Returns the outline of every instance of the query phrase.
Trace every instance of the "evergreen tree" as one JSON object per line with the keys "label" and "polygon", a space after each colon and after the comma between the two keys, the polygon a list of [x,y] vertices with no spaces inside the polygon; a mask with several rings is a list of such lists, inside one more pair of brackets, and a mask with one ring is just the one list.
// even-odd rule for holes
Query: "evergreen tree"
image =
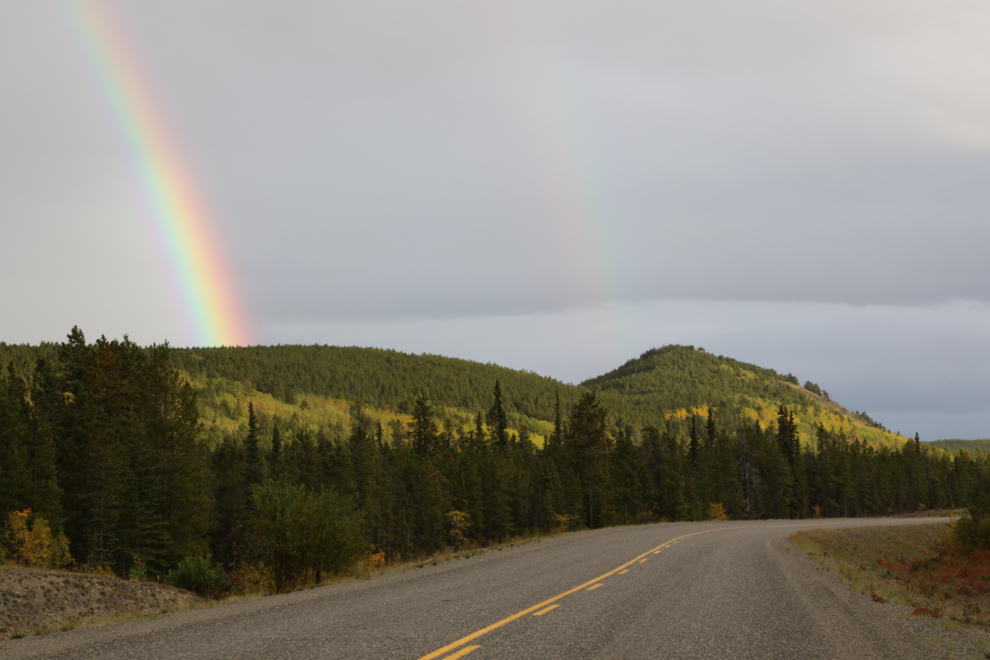
{"label": "evergreen tree", "polygon": [[436,450],[439,436],[439,430],[434,418],[433,410],[422,392],[417,398],[414,405],[412,426],[413,446],[416,452],[422,456],[433,456]]}
{"label": "evergreen tree", "polygon": [[493,444],[500,447],[504,447],[508,444],[508,440],[506,432],[508,425],[508,418],[503,405],[500,382],[496,380],[493,393],[494,399],[487,417],[487,422],[490,429]]}
{"label": "evergreen tree", "polygon": [[252,402],[248,407],[248,434],[244,442],[245,459],[244,464],[244,480],[245,496],[244,500],[247,504],[249,511],[252,506],[251,489],[254,485],[259,484],[263,481],[263,469],[259,441],[259,432],[257,419]]}
{"label": "evergreen tree", "polygon": [[[269,460],[269,466],[270,472],[277,472],[279,463],[281,458],[282,444],[281,435],[277,418],[273,424],[271,446]],[[272,473],[273,480],[276,475]]]}
{"label": "evergreen tree", "polygon": [[586,393],[574,407],[571,414],[566,441],[566,446],[574,471],[578,475],[584,495],[585,515],[588,527],[595,528],[595,507],[600,505],[604,497],[602,485],[604,480],[608,443],[608,437],[606,431],[606,412],[600,405],[594,393]]}

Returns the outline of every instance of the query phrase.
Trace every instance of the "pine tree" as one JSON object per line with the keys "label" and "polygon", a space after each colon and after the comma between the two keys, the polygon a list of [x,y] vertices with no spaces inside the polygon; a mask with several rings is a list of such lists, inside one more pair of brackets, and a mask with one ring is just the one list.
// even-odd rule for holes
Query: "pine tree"
{"label": "pine tree", "polygon": [[506,432],[508,424],[508,419],[503,404],[500,382],[496,379],[493,395],[494,399],[491,407],[488,413],[487,422],[490,429],[493,444],[500,447],[504,447],[508,444],[508,440]]}
{"label": "pine tree", "polygon": [[584,496],[586,519],[589,527],[594,528],[596,520],[595,511],[604,499],[602,491],[606,465],[605,460],[608,448],[608,438],[606,430],[606,412],[599,403],[594,393],[588,391],[575,405],[571,414],[566,444],[574,471],[579,477]]}
{"label": "pine tree", "polygon": [[282,456],[282,442],[278,419],[276,418],[273,423],[271,445],[268,462],[269,472],[269,478],[274,481],[280,480],[282,476],[281,462]]}
{"label": "pine tree", "polygon": [[554,427],[553,432],[548,440],[547,449],[552,453],[556,453],[559,449],[563,440],[564,434],[564,427],[560,402],[559,391],[555,391],[555,395],[553,413],[553,419]]}
{"label": "pine tree", "polygon": [[245,499],[248,510],[253,510],[253,501],[251,495],[252,486],[259,484],[263,481],[263,469],[259,444],[259,437],[258,422],[251,401],[248,408],[248,434],[244,442],[245,457],[244,468],[244,477]]}
{"label": "pine tree", "polygon": [[411,427],[414,449],[420,456],[433,456],[436,450],[439,436],[439,430],[435,420],[433,410],[424,395],[421,392],[414,403],[413,422]]}
{"label": "pine tree", "polygon": [[475,418],[475,427],[472,436],[472,443],[477,448],[483,447],[486,441],[483,418],[481,412],[478,412]]}
{"label": "pine tree", "polygon": [[31,392],[31,409],[30,432],[28,439],[26,461],[30,483],[29,504],[32,511],[48,520],[57,531],[62,527],[62,490],[58,484],[58,436],[57,419],[59,407],[64,404],[64,397],[59,388],[56,371],[48,359],[40,356],[36,362]]}

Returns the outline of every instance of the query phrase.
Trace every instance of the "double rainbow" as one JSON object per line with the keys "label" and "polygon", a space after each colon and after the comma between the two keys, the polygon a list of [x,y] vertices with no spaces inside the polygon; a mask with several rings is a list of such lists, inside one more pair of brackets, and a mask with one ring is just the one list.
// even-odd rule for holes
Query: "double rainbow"
{"label": "double rainbow", "polygon": [[198,194],[185,165],[130,54],[104,7],[94,0],[63,0],[62,4],[80,43],[137,168],[144,195],[148,203],[153,230],[170,271],[168,278],[190,340],[199,345],[245,345],[250,343],[250,335],[231,271],[227,265],[213,221]]}

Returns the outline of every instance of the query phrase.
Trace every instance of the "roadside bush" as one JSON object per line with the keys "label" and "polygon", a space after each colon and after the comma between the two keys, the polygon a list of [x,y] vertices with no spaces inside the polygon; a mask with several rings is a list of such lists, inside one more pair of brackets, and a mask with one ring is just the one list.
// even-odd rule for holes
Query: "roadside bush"
{"label": "roadside bush", "polygon": [[169,572],[165,578],[165,582],[177,587],[193,591],[208,597],[218,598],[226,592],[230,582],[227,574],[220,563],[213,564],[212,555],[208,554],[188,557],[179,564],[177,568]]}
{"label": "roadside bush", "polygon": [[953,527],[951,534],[951,541],[953,545],[964,551],[979,550],[990,550],[990,498],[984,498],[980,503],[970,506],[956,522]]}
{"label": "roadside bush", "polygon": [[725,512],[723,503],[713,503],[709,505],[708,514],[708,520],[713,521],[725,521],[729,520],[729,515]]}
{"label": "roadside bush", "polygon": [[461,511],[451,510],[446,515],[450,522],[450,546],[456,550],[462,549],[466,545],[468,532],[471,525],[470,520],[470,514]]}
{"label": "roadside bush", "polygon": [[324,573],[337,573],[349,568],[362,553],[363,545],[359,519],[350,502],[332,490],[312,491],[301,485],[297,486],[270,482],[252,487],[252,496],[255,506],[255,514],[251,522],[251,549],[270,571],[277,591],[284,592],[299,584],[310,574],[315,582],[319,583]]}
{"label": "roadside bush", "polygon": [[270,594],[277,592],[270,570],[261,564],[247,566],[233,571],[230,575],[230,592],[239,594],[254,593]]}

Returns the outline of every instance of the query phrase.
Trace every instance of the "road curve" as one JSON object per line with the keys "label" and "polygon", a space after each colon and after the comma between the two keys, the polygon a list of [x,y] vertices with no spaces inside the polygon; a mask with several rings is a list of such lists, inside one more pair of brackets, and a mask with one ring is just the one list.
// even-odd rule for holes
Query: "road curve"
{"label": "road curve", "polygon": [[789,534],[800,528],[916,523],[920,521],[851,519],[847,520],[659,524],[598,530],[567,535],[386,576],[134,622],[0,642],[0,658],[71,658],[109,660],[129,658],[321,658],[431,660],[514,658],[928,658],[945,657],[945,650],[931,643],[932,624],[852,592],[831,573],[821,570],[788,542]]}

